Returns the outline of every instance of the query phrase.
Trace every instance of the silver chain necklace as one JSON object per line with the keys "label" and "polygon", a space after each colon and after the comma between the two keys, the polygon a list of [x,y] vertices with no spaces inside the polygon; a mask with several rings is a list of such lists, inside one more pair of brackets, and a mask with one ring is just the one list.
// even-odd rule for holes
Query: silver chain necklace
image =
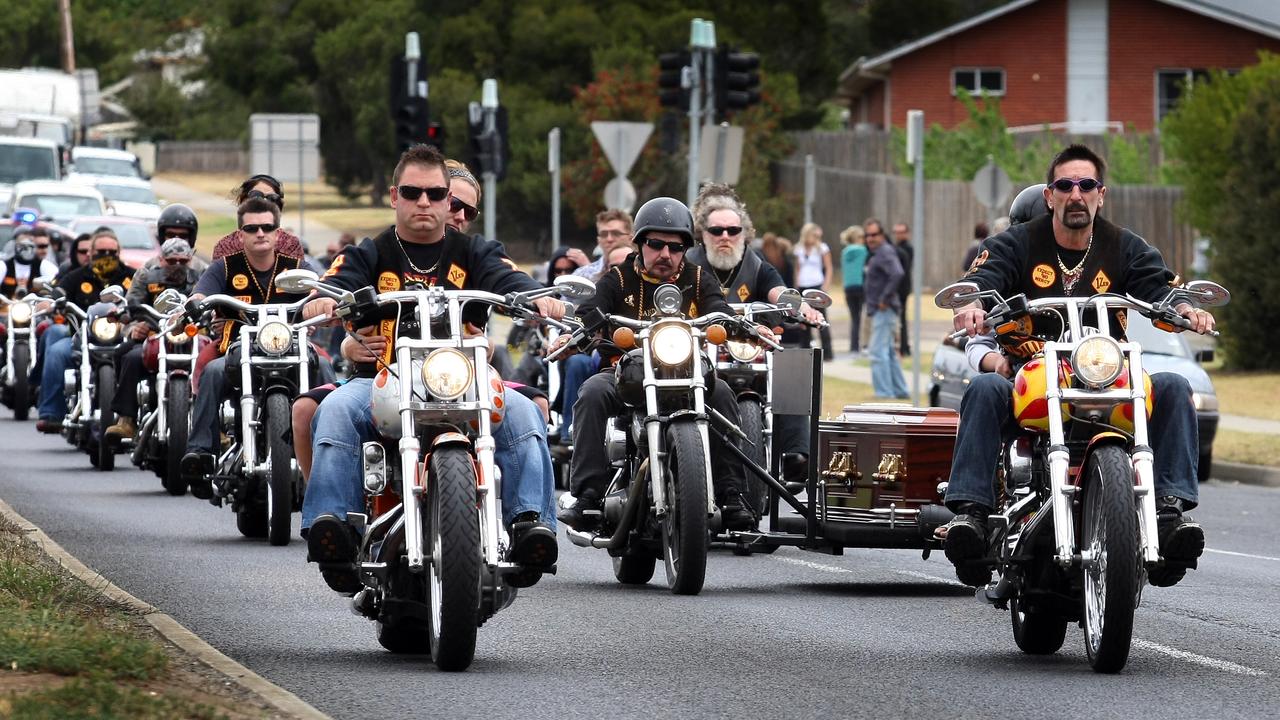
{"label": "silver chain necklace", "polygon": [[398,234],[398,231],[393,230],[396,239],[402,252],[404,258],[412,270],[422,275],[427,276],[436,271],[440,261],[443,256],[443,249],[441,255],[431,267],[426,269],[419,268],[412,260],[409,256],[402,240]]}
{"label": "silver chain necklace", "polygon": [[1066,295],[1072,295],[1073,291],[1081,276],[1085,262],[1091,249],[1093,234],[1091,233],[1083,255],[1078,263],[1072,268],[1068,269],[1063,261],[1059,251],[1057,254],[1057,261],[1060,269],[1063,275],[1063,286]]}

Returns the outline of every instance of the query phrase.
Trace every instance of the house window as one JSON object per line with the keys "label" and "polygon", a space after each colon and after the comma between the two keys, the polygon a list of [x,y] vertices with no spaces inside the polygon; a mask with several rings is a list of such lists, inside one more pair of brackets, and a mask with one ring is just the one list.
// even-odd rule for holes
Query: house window
{"label": "house window", "polygon": [[981,94],[992,96],[1003,96],[1005,92],[1005,71],[1001,68],[971,68],[953,68],[952,77],[952,95],[956,94],[957,90],[962,89],[974,95]]}
{"label": "house window", "polygon": [[[1178,68],[1157,71],[1156,84],[1156,118],[1157,124],[1170,112],[1174,109],[1182,96],[1190,91],[1191,85],[1195,82],[1207,79],[1210,71],[1205,69]],[[1228,74],[1235,74],[1235,70],[1229,70]]]}

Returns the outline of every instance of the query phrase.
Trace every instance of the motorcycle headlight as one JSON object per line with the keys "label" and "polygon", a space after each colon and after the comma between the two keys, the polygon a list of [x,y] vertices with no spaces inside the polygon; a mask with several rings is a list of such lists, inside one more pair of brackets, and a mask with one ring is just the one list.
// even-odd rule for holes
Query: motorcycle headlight
{"label": "motorcycle headlight", "polygon": [[107,317],[99,317],[94,319],[91,325],[91,331],[94,338],[99,342],[105,344],[115,343],[121,335],[121,324],[112,319]]}
{"label": "motorcycle headlight", "polygon": [[753,362],[759,357],[761,350],[755,343],[735,341],[730,340],[726,342],[726,348],[728,353],[736,362],[749,363]]}
{"label": "motorcycle headlight", "polygon": [[422,379],[431,395],[442,400],[453,400],[463,395],[471,386],[473,379],[473,371],[472,364],[462,352],[451,348],[441,348],[428,355],[422,366]]}
{"label": "motorcycle headlight", "polygon": [[654,330],[651,340],[652,351],[654,356],[660,363],[670,366],[679,365],[688,361],[692,354],[694,344],[692,336],[688,329],[682,325],[668,325]]}
{"label": "motorcycle headlight", "polygon": [[1118,343],[1110,337],[1095,334],[1081,341],[1072,355],[1071,364],[1075,376],[1088,386],[1095,388],[1103,388],[1112,384],[1118,379],[1124,368],[1123,355]]}
{"label": "motorcycle headlight", "polygon": [[11,305],[9,309],[10,320],[16,326],[25,326],[31,321],[33,311],[31,304],[26,302],[16,302]]}
{"label": "motorcycle headlight", "polygon": [[292,333],[289,326],[282,322],[274,321],[264,325],[259,329],[256,340],[259,349],[268,354],[278,356],[285,354],[289,349],[292,343]]}

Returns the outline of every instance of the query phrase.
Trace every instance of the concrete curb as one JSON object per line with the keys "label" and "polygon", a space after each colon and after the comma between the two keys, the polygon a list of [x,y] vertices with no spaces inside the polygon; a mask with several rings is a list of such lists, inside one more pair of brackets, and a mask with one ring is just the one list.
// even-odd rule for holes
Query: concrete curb
{"label": "concrete curb", "polygon": [[1280,468],[1245,464],[1214,460],[1212,466],[1211,475],[1212,479],[1237,482],[1243,484],[1272,487],[1280,487]]}
{"label": "concrete curb", "polygon": [[17,526],[48,555],[83,582],[115,601],[140,613],[161,635],[188,654],[231,679],[275,708],[291,717],[303,720],[332,720],[329,716],[316,709],[297,696],[275,685],[222,653],[163,612],[118,587],[71,555],[38,527],[26,519],[0,498],[0,514]]}

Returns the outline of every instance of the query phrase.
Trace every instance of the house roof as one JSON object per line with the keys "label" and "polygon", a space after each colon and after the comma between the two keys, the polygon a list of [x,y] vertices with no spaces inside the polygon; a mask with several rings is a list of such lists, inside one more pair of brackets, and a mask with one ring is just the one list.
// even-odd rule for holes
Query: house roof
{"label": "house roof", "polygon": [[[892,61],[922,48],[963,32],[1033,3],[1038,0],[1015,0],[1007,3],[871,58],[861,57],[839,75],[837,96],[855,97],[867,87],[880,79],[891,67]],[[1280,3],[1275,0],[1156,0],[1167,5],[1199,14],[1221,22],[1232,24],[1271,38],[1280,39]]]}

